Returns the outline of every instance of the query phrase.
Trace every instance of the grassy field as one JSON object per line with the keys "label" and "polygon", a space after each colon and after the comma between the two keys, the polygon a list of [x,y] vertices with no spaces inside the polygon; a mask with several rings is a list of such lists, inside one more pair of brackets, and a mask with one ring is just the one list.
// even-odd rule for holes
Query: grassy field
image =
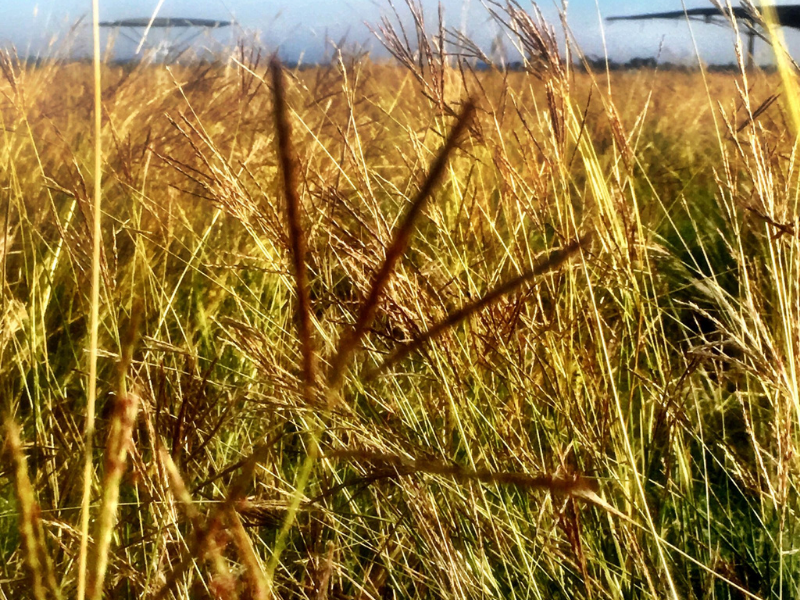
{"label": "grassy field", "polygon": [[[264,54],[242,47],[226,62],[167,67],[159,64],[102,65],[102,198],[97,345],[91,342],[93,250],[93,76],[90,64],[54,60],[31,66],[7,52],[0,57],[0,254],[2,261],[0,396],[5,423],[0,480],[0,597],[227,598],[795,598],[800,596],[800,520],[798,495],[800,267],[796,106],[781,74],[636,71],[592,74],[568,68],[542,25],[508,8],[518,41],[541,56],[523,74],[443,67],[433,35],[421,62],[375,64],[362,56],[340,56],[329,66],[272,72]],[[90,356],[97,350],[96,429],[86,459]],[[88,531],[80,525],[85,465],[88,469]],[[385,30],[386,43],[402,58],[402,39]]]}

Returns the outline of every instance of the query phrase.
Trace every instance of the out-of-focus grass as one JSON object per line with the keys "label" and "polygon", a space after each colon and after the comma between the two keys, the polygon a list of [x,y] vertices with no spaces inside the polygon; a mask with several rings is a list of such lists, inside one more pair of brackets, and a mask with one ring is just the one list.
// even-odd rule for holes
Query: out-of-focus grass
{"label": "out-of-focus grass", "polygon": [[[93,539],[89,555],[103,547],[106,594],[120,597],[265,597],[268,586],[280,597],[715,597],[793,597],[800,585],[797,545],[798,305],[798,187],[794,139],[782,100],[765,104],[780,88],[781,75],[709,73],[707,93],[699,74],[645,70],[594,76],[566,69],[556,58],[532,63],[526,74],[441,69],[433,36],[424,68],[374,64],[359,56],[287,74],[287,96],[309,276],[311,342],[320,374],[309,389],[297,325],[295,272],[276,145],[272,90],[265,60],[243,47],[227,62],[166,67],[154,64],[103,67],[103,223],[97,428],[91,513],[106,516],[109,502],[119,503],[112,538]],[[77,585],[92,251],[92,77],[89,65],[54,60],[34,67],[2,55],[0,170],[3,274],[0,387],[7,426],[0,492],[0,585],[6,597],[72,595]],[[331,361],[357,318],[395,233],[468,97],[477,107],[382,294],[369,329],[340,373],[329,373]],[[593,238],[575,256],[448,327],[386,370],[374,373],[389,355],[591,231]],[[271,583],[264,577],[289,505],[298,509]],[[511,10],[521,35],[548,37],[545,29]],[[304,489],[293,487],[309,453],[319,453]],[[31,571],[52,572],[54,581],[29,586]],[[102,487],[122,476],[118,501]],[[333,403],[324,386],[342,378]],[[126,429],[128,410],[139,403],[138,419]],[[139,337],[124,334],[139,314]]]}

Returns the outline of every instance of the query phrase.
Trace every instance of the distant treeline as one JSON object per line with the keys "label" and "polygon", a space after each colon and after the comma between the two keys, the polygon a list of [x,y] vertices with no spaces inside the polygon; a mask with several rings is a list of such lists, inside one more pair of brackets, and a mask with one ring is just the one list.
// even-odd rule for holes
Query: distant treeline
{"label": "distant treeline", "polygon": [[[700,70],[696,64],[689,65],[685,64],[659,61],[653,57],[637,57],[625,62],[619,62],[612,59],[599,58],[587,59],[586,62],[575,62],[575,69],[585,73],[589,68],[593,71],[626,71],[648,69],[677,72],[694,72]],[[494,69],[509,71],[526,71],[526,64],[522,61],[508,62],[504,67],[500,65],[491,65],[481,61],[476,64],[476,70],[483,71]],[[739,72],[740,68],[735,62],[726,64],[710,64],[705,67],[710,72]],[[764,71],[771,72],[775,70],[773,64],[759,67]]]}
{"label": "distant treeline", "polygon": [[[592,70],[604,70],[607,68],[612,71],[621,71],[645,69],[657,69],[661,71],[693,72],[699,70],[696,62],[690,65],[677,63],[659,61],[655,58],[651,57],[644,58],[638,57],[623,63],[610,59],[606,62],[606,58],[587,59],[588,65]],[[706,65],[706,69],[710,72],[740,72],[739,64],[733,63],[726,64],[710,64]],[[774,71],[775,67],[771,65],[759,66],[762,71]],[[587,67],[582,63],[575,65],[579,69],[585,71]]]}
{"label": "distant treeline", "polygon": [[[586,72],[588,68],[595,72],[608,70],[616,72],[649,69],[663,71],[692,73],[699,70],[696,64],[691,65],[668,62],[662,62],[653,57],[637,57],[625,62],[619,62],[612,59],[598,58],[587,58],[585,62],[576,62],[574,68],[580,72]],[[494,70],[512,72],[521,72],[529,68],[524,61],[514,61],[490,64],[483,61],[478,61],[473,63],[475,71],[487,71]],[[90,57],[52,59],[52,57],[27,57],[24,61],[28,67],[36,68],[56,63],[79,62],[92,63]],[[285,61],[283,65],[292,70],[303,70],[312,69],[330,65],[328,61],[299,63],[292,61]],[[710,64],[705,67],[709,72],[732,73],[739,71],[739,66],[733,62],[726,64]],[[115,58],[108,63],[116,66],[133,67],[141,61],[138,57]],[[181,62],[199,65],[206,65],[216,61],[207,57],[195,58],[182,57]],[[776,69],[774,65],[765,65],[758,67],[763,71],[773,73]]]}

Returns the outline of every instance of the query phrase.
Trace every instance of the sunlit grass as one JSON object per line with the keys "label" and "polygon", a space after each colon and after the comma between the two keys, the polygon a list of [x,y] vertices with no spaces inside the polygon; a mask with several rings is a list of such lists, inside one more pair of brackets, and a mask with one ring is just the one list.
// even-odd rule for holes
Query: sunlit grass
{"label": "sunlit grass", "polygon": [[[0,588],[6,597],[72,597],[82,585],[89,597],[215,597],[790,598],[798,589],[797,425],[800,414],[796,360],[800,318],[796,145],[791,64],[774,74],[635,71],[594,75],[563,65],[552,29],[512,6],[502,13],[512,35],[541,54],[524,72],[472,71],[441,55],[437,34],[423,41],[423,61],[409,60],[396,23],[387,19],[379,33],[404,67],[341,53],[330,66],[284,71],[285,93],[278,93],[264,53],[243,45],[220,63],[100,65],[54,60],[32,66],[5,52],[0,58],[0,201],[3,286],[0,376],[5,424],[0,516]],[[94,380],[97,384],[96,434],[86,462],[83,451]],[[96,81],[102,106],[101,137],[92,137]],[[91,518],[81,527],[83,489]],[[97,310],[98,338],[92,342],[93,309]]]}

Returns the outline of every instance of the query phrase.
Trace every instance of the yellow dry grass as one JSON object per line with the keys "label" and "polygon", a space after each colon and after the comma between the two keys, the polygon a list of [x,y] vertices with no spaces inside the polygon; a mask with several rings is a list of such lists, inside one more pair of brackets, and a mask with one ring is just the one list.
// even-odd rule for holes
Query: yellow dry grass
{"label": "yellow dry grass", "polygon": [[[227,63],[101,65],[102,153],[94,152],[92,66],[59,60],[30,66],[8,53],[0,57],[0,213],[3,219],[0,385],[7,422],[0,500],[0,579],[5,597],[72,595],[84,584],[91,597],[477,597],[790,597],[800,584],[797,545],[797,349],[800,319],[796,147],[790,106],[775,96],[794,73],[707,73],[645,70],[593,75],[568,69],[555,59],[513,74],[437,68],[435,51],[424,71],[344,56],[331,65],[286,72],[286,111],[275,110],[274,80],[257,52],[242,46]],[[92,412],[86,368],[93,306],[97,308],[97,431],[89,462],[82,455],[85,418]],[[91,521],[81,535],[82,468],[89,465]],[[93,262],[94,198],[103,195],[101,252]],[[276,143],[276,121],[290,125],[292,143]],[[93,263],[98,265],[99,301],[91,301]],[[470,99],[476,114],[455,119]],[[97,155],[102,156],[102,182],[94,178]],[[80,569],[82,539],[90,561]],[[445,143],[458,121],[463,131]]]}

